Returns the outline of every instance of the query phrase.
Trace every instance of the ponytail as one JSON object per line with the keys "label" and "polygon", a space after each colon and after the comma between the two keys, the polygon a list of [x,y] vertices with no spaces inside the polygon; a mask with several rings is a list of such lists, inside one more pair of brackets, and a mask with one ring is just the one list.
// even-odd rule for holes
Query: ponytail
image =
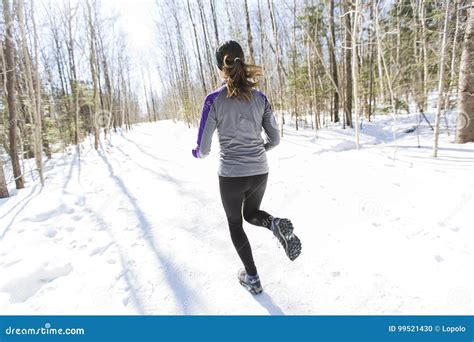
{"label": "ponytail", "polygon": [[235,98],[249,101],[251,99],[252,89],[258,85],[258,84],[255,78],[259,76],[263,76],[263,72],[261,67],[254,65],[245,63],[243,51],[240,45],[234,41],[227,41],[220,46],[216,51],[216,59],[218,68],[223,72],[225,82],[227,89],[227,97]]}
{"label": "ponytail", "polygon": [[251,90],[259,84],[255,79],[255,78],[263,75],[262,68],[258,66],[247,64],[239,57],[232,58],[225,54],[223,61],[223,73],[224,73],[227,90],[227,97],[232,97],[249,101],[251,98]]}

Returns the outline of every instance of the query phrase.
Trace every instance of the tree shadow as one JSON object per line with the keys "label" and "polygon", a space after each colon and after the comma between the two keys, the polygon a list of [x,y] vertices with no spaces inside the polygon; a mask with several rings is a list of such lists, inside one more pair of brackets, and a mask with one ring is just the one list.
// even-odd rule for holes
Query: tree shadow
{"label": "tree shadow", "polygon": [[110,176],[117,186],[126,197],[131,205],[139,223],[140,228],[144,234],[145,240],[157,259],[163,266],[164,273],[168,283],[177,301],[185,314],[190,314],[195,304],[193,303],[197,302],[198,306],[202,307],[204,305],[199,305],[200,300],[199,296],[186,285],[179,272],[175,264],[158,249],[154,242],[155,239],[151,230],[152,224],[138,205],[137,199],[132,195],[122,179],[115,174],[112,166],[102,151],[98,150],[98,154],[108,169]]}
{"label": "tree shadow", "polygon": [[[76,147],[74,154],[73,159],[71,160],[67,176],[66,175],[65,181],[63,185],[63,192],[65,192],[67,187],[68,187],[70,181],[71,181],[74,168],[77,164],[78,169],[78,173],[80,174],[80,162],[77,149]],[[79,179],[79,175],[78,176]]]}
{"label": "tree shadow", "polygon": [[42,193],[43,187],[40,186],[38,192],[34,193],[38,185],[35,185],[33,189],[25,200],[22,201],[23,205],[21,207],[15,214],[10,221],[3,232],[0,237],[0,240],[4,240],[3,239],[7,233],[11,228],[16,220],[18,216],[32,200]]}
{"label": "tree shadow", "polygon": [[[29,188],[30,190],[30,192],[23,198],[17,201],[18,202],[14,205],[7,211],[3,214],[0,216],[0,220],[4,218],[13,211],[13,210],[31,197],[36,189],[37,185],[33,185],[35,186]],[[2,206],[3,205],[9,200],[12,200],[17,194],[13,195],[11,195],[11,196],[1,200],[3,200]],[[19,192],[17,191],[19,190],[15,189],[17,193]],[[24,192],[27,189],[23,189]]]}
{"label": "tree shadow", "polygon": [[117,249],[123,271],[122,273],[129,289],[131,294],[131,298],[134,303],[136,308],[138,309],[138,313],[142,315],[146,314],[143,303],[139,295],[135,285],[134,285],[136,278],[131,271],[128,266],[124,255],[115,237],[111,231],[108,223],[99,215],[94,211],[88,207],[86,207],[85,210],[87,212],[95,219],[101,228],[107,232],[113,243]]}
{"label": "tree shadow", "polygon": [[[128,159],[138,167],[167,181],[168,182],[172,183],[178,187],[180,191],[181,189],[181,182],[177,179],[171,176],[164,173],[158,172],[157,170],[153,170],[136,161],[127,153],[117,146],[113,148],[121,153]],[[159,168],[163,170],[161,167]]]}
{"label": "tree shadow", "polygon": [[129,160],[137,166],[138,168],[146,171],[153,175],[174,185],[178,193],[183,196],[192,196],[200,199],[201,203],[205,203],[208,201],[197,193],[186,190],[183,184],[187,183],[174,177],[170,175],[166,174],[165,170],[162,167],[158,166],[161,170],[161,172],[151,169],[136,161],[127,153],[117,146],[113,148],[122,154]]}
{"label": "tree shadow", "polygon": [[74,194],[68,191],[67,188],[72,178],[75,167],[77,166],[77,180],[80,185],[81,162],[78,157],[79,155],[77,149],[74,156],[70,164],[67,178],[62,188],[62,193],[65,195],[77,197],[78,201],[82,206],[84,211],[90,215],[97,223],[102,230],[106,231],[112,241],[112,243],[117,249],[122,269],[121,277],[123,275],[125,281],[130,292],[130,296],[135,308],[137,308],[138,313],[142,315],[146,314],[143,302],[140,297],[136,287],[136,277],[128,266],[126,258],[112,231],[111,232],[110,226],[104,219],[104,218],[91,208],[85,205],[86,200],[84,195]]}
{"label": "tree shadow", "polygon": [[138,144],[132,140],[126,137],[126,135],[122,132],[121,134],[122,138],[135,146],[140,152],[153,159],[157,161],[164,162],[169,162],[169,160],[161,158],[158,157],[150,153],[144,149]]}

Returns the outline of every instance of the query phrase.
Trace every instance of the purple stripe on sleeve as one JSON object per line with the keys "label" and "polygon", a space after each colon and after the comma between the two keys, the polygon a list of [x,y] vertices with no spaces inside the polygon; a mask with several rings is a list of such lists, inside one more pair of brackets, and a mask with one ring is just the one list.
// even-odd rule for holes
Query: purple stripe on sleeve
{"label": "purple stripe on sleeve", "polygon": [[206,98],[203,106],[202,113],[199,130],[198,134],[197,145],[197,149],[199,150],[204,130],[208,116],[209,113],[215,100],[224,88],[219,88],[219,89],[209,94]]}
{"label": "purple stripe on sleeve", "polygon": [[255,90],[258,94],[262,96],[268,104],[270,104],[266,95],[262,92],[258,90]]}

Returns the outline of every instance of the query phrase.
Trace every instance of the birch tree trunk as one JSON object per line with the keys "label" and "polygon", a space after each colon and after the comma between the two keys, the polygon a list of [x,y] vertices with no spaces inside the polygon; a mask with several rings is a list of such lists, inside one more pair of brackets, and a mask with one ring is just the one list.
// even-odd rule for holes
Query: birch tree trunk
{"label": "birch tree trunk", "polygon": [[446,121],[446,130],[449,137],[450,133],[449,127],[446,115],[450,107],[450,98],[452,94],[454,81],[456,72],[455,69],[457,50],[457,42],[459,31],[459,15],[458,11],[459,5],[458,1],[455,1],[454,4],[453,14],[454,14],[456,18],[455,25],[455,30],[452,42],[451,51],[451,59],[449,75],[449,80],[447,86],[447,93],[445,97],[445,102],[443,107],[445,114],[444,116]]}
{"label": "birch tree trunk", "polygon": [[284,122],[283,105],[283,87],[282,74],[278,44],[278,35],[276,23],[275,13],[273,3],[271,0],[267,0],[270,16],[274,42],[275,46],[275,55],[277,67],[277,74],[279,90],[280,110],[280,134],[283,138],[283,126]]}
{"label": "birch tree trunk", "polygon": [[216,49],[219,44],[219,36],[218,29],[216,12],[215,7],[215,0],[210,0],[211,12],[213,20],[214,31],[216,42],[215,40],[216,45]]}
{"label": "birch tree trunk", "polygon": [[70,107],[74,109],[74,143],[77,147],[77,152],[79,155],[80,151],[79,145],[80,139],[80,120],[79,116],[80,112],[79,103],[79,92],[77,78],[76,63],[75,50],[74,52],[75,42],[75,37],[73,34],[73,20],[77,12],[77,8],[73,11],[71,7],[70,0],[68,0],[66,7],[68,13],[66,18],[67,34],[66,44],[67,48],[68,55],[69,71],[69,81],[72,94],[71,100]]}
{"label": "birch tree trunk", "polygon": [[354,108],[356,120],[355,124],[355,128],[356,148],[359,149],[359,106],[360,98],[359,100],[358,77],[358,47],[357,42],[358,28],[358,24],[359,20],[358,17],[358,13],[360,5],[360,0],[355,0],[355,5],[353,22],[352,35],[352,76],[354,103]]}
{"label": "birch tree trunk", "polygon": [[293,28],[292,53],[293,73],[294,79],[293,100],[294,98],[293,108],[295,119],[295,127],[297,132],[299,127],[298,124],[298,99],[297,92],[298,94],[297,85],[297,80],[296,59],[297,55],[296,46],[296,38],[297,40],[296,33],[296,0],[293,0]]}
{"label": "birch tree trunk", "polygon": [[319,111],[315,109],[315,105],[317,108],[318,104],[316,94],[316,90],[313,69],[313,60],[311,52],[311,47],[309,43],[310,39],[307,37],[305,41],[306,51],[306,56],[307,70],[310,87],[311,92],[310,103],[310,109],[314,116],[314,122],[316,131],[319,129],[319,119],[318,121]]}
{"label": "birch tree trunk", "polygon": [[[265,56],[264,41],[265,35],[263,19],[261,5],[261,0],[258,0],[258,14],[259,30],[259,34],[260,56],[259,63],[263,68],[265,71],[265,63],[266,59]],[[265,72],[264,73],[265,80],[263,84],[264,93],[267,93],[268,86],[267,85],[267,76]]]}
{"label": "birch tree trunk", "polygon": [[443,102],[444,90],[445,61],[446,49],[446,44],[448,33],[448,29],[450,5],[450,0],[447,0],[445,5],[446,7],[444,24],[443,37],[441,45],[441,53],[439,67],[440,69],[439,74],[438,93],[438,97],[436,114],[435,119],[434,141],[433,156],[437,157],[439,134],[441,111]]}
{"label": "birch tree trunk", "polygon": [[244,0],[244,8],[246,24],[247,35],[247,39],[249,51],[249,60],[252,64],[255,62],[254,55],[253,39],[249,15],[248,5],[247,0]]}
{"label": "birch tree trunk", "polygon": [[89,60],[92,80],[93,86],[93,107],[91,115],[92,122],[91,123],[93,129],[94,137],[94,147],[97,151],[99,147],[99,138],[100,134],[99,127],[99,122],[103,118],[98,117],[98,113],[100,105],[99,102],[98,76],[97,74],[96,51],[95,47],[96,45],[96,37],[92,14],[91,5],[88,0],[86,1],[88,12],[88,24],[90,37]]}
{"label": "birch tree trunk", "polygon": [[344,51],[345,59],[345,76],[346,80],[345,95],[345,115],[344,126],[347,125],[352,127],[352,105],[353,95],[352,64],[352,37],[351,12],[351,4],[348,0],[344,0],[344,15],[345,37],[345,47]]}
{"label": "birch tree trunk", "polygon": [[[333,81],[336,88],[338,87],[338,79],[337,62],[335,53],[336,39],[335,34],[334,11],[334,0],[330,0],[329,5],[329,22],[330,42],[328,46],[331,68],[331,72]],[[339,122],[339,94],[338,89],[335,89],[333,93],[332,106],[331,105],[332,113],[332,118],[334,122]]]}
{"label": "birch tree trunk", "polygon": [[211,88],[215,88],[219,82],[219,78],[216,71],[214,67],[215,63],[213,61],[213,57],[210,52],[215,50],[211,46],[208,36],[207,20],[205,13],[205,8],[202,0],[198,0],[198,4],[201,24],[204,40],[204,48],[206,56],[208,69],[208,73],[210,77]]}
{"label": "birch tree trunk", "polygon": [[0,198],[5,198],[9,197],[9,194],[6,182],[3,168],[3,164],[0,163]]}
{"label": "birch tree trunk", "polygon": [[[187,6],[189,18],[191,22],[193,30],[195,41],[197,52],[199,71],[201,82],[201,84],[203,88],[204,93],[207,94],[207,89],[205,79],[201,55],[201,51],[198,33],[197,32],[196,26],[192,12],[189,0],[187,0]],[[218,42],[218,37],[217,30],[215,31],[216,35],[216,39]],[[215,15],[213,12],[213,16]]]}
{"label": "birch tree trunk", "polygon": [[[43,164],[42,151],[44,143],[42,135],[43,130],[42,127],[43,121],[42,117],[41,102],[41,87],[38,68],[39,68],[38,47],[38,40],[36,26],[36,22],[34,18],[33,3],[31,3],[31,13],[33,29],[33,46],[35,58],[34,73],[33,75],[33,70],[30,71],[31,85],[34,90],[35,98],[30,100],[34,102],[35,112],[34,110],[35,118],[35,134],[36,138],[35,142],[36,146],[36,151],[35,158],[36,164],[40,178],[41,184],[44,185]],[[33,81],[34,77],[36,81],[36,85]],[[19,0],[22,2],[23,4],[23,0]]]}
{"label": "birch tree trunk", "polygon": [[464,43],[461,60],[458,102],[458,111],[457,126],[456,143],[465,143],[474,141],[474,6],[471,4],[469,11]]}
{"label": "birch tree trunk", "polygon": [[424,0],[420,0],[420,21],[422,29],[421,35],[422,41],[422,49],[423,71],[423,80],[422,85],[423,83],[422,94],[422,112],[426,112],[427,108],[428,92],[428,63],[427,40],[427,33],[425,13],[425,5]]}
{"label": "birch tree trunk", "polygon": [[14,34],[13,29],[14,29],[9,0],[3,0],[3,14],[6,25],[5,40],[5,56],[6,82],[7,98],[9,118],[9,150],[16,187],[18,189],[24,188],[24,181],[19,160],[17,124],[18,125],[16,102],[16,76],[15,53],[15,49],[13,40]]}
{"label": "birch tree trunk", "polygon": [[[373,106],[374,98],[374,46],[375,42],[373,40],[373,30],[369,28],[368,33],[369,55],[369,96],[368,103],[367,118],[370,123],[373,111],[375,106]],[[374,21],[373,20],[373,6],[370,6],[370,22]]]}

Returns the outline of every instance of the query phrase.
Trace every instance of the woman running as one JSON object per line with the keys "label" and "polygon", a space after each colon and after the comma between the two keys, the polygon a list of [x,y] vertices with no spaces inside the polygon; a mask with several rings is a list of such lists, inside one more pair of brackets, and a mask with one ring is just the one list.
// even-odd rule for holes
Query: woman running
{"label": "woman running", "polygon": [[[225,85],[206,96],[204,102],[198,135],[197,146],[192,152],[195,158],[204,158],[210,153],[212,135],[217,127],[220,149],[220,162],[218,171],[220,192],[230,231],[232,242],[244,266],[238,273],[239,282],[252,293],[257,294],[263,291],[253,258],[251,247],[243,227],[243,218],[250,224],[267,228],[278,238],[290,260],[295,260],[301,252],[301,242],[294,233],[291,221],[285,218],[276,218],[259,208],[266,188],[269,169],[266,156],[266,152],[278,145],[280,140],[278,127],[269,102],[264,94],[254,89],[257,85],[254,78],[262,75],[261,67],[245,64],[242,47],[236,41],[226,41],[216,51],[216,61]],[[261,134],[263,128],[266,137],[265,142]]]}

